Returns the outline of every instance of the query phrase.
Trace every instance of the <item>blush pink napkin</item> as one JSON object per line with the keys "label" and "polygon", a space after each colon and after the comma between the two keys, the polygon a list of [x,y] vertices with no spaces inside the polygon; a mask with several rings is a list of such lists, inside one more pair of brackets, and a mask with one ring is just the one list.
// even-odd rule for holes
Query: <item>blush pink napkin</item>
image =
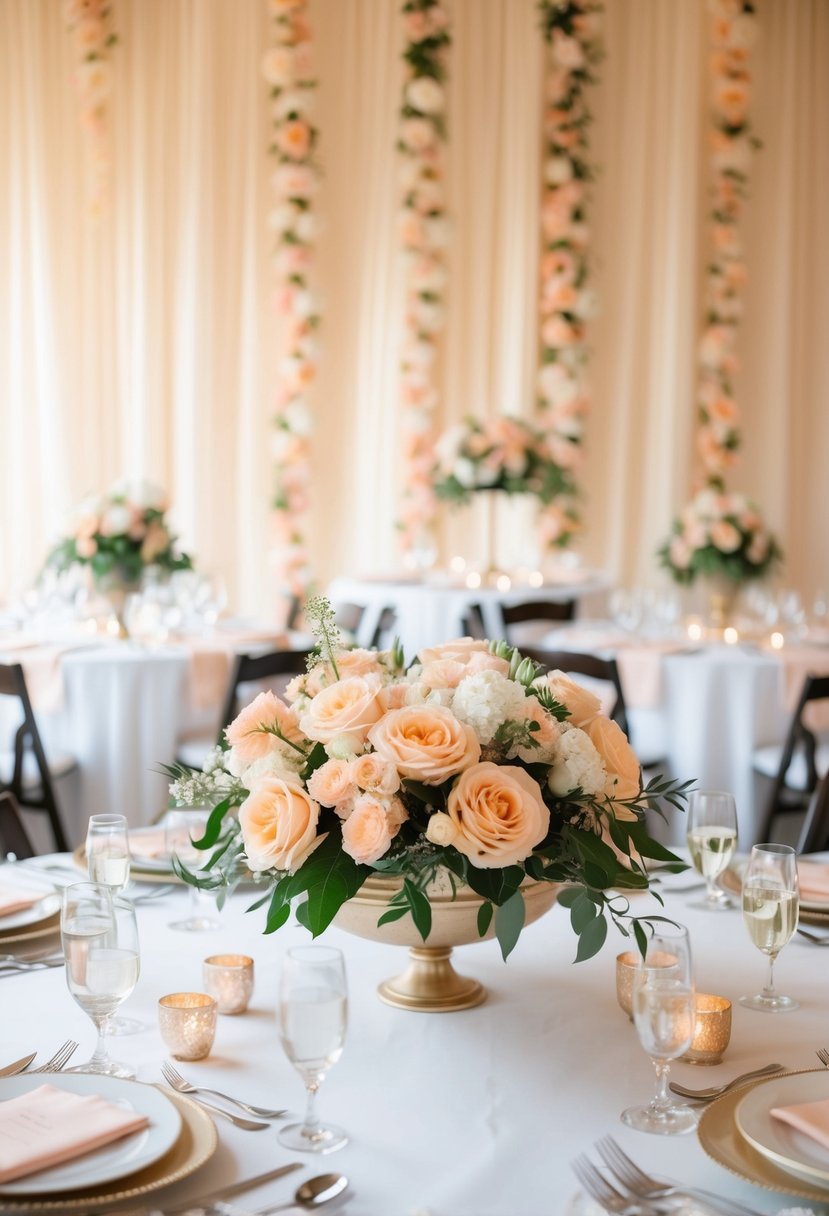
{"label": "blush pink napkin", "polygon": [[34,892],[31,888],[16,887],[5,882],[0,885],[0,918],[7,916],[34,906],[44,897],[45,891]]}
{"label": "blush pink napkin", "polygon": [[134,830],[129,835],[129,845],[131,856],[137,859],[156,859],[169,855],[166,846],[166,835],[164,829]]}
{"label": "blush pink napkin", "polygon": [[816,862],[798,861],[798,881],[801,899],[820,902],[825,901],[829,902],[829,864]]}
{"label": "blush pink napkin", "polygon": [[148,1126],[148,1117],[117,1106],[98,1095],[81,1095],[49,1085],[44,1085],[0,1104],[0,1183],[8,1182],[73,1159]]}
{"label": "blush pink napkin", "polygon": [[772,1108],[770,1113],[774,1117],[790,1125],[829,1149],[829,1099],[786,1107]]}

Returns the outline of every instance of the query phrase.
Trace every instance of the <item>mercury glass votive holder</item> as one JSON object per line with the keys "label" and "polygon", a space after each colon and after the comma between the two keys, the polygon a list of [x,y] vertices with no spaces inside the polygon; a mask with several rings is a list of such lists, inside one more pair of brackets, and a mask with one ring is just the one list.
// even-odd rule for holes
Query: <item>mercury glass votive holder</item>
{"label": "mercury glass votive holder", "polygon": [[213,996],[203,993],[173,993],[159,999],[159,1024],[162,1039],[174,1058],[181,1060],[199,1060],[209,1055],[215,1038],[217,1019],[217,1003]]}
{"label": "mercury glass votive holder", "polygon": [[695,993],[695,1030],[691,1046],[681,1059],[686,1062],[703,1065],[712,1065],[720,1062],[730,1041],[732,1016],[732,1002],[726,998],[711,994]]}
{"label": "mercury glass votive holder", "polygon": [[219,1014],[239,1014],[247,1009],[252,994],[254,981],[254,962],[251,957],[240,954],[220,954],[203,959],[203,980],[205,991],[216,999]]}
{"label": "mercury glass votive holder", "polygon": [[[618,1004],[633,1022],[633,1006],[632,1002],[634,977],[642,962],[641,955],[636,951],[627,951],[618,955],[616,959],[616,992]],[[665,952],[657,952],[649,956],[649,967],[657,968],[674,966],[677,960],[675,955]]]}

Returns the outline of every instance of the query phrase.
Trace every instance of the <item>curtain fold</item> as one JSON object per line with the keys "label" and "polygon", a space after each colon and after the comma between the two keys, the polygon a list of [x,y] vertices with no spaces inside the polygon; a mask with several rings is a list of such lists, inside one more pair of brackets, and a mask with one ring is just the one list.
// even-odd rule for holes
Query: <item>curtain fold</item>
{"label": "curtain fold", "polygon": [[[204,567],[226,577],[236,607],[258,613],[273,605],[273,572],[268,569],[271,425],[277,320],[271,300],[267,96],[259,68],[269,29],[263,0],[117,0],[109,209],[97,222],[84,213],[83,144],[72,81],[73,50],[56,0],[0,0],[0,314],[0,597],[29,581],[75,500],[123,475],[147,475],[168,487],[182,540]],[[705,19],[704,0],[612,0],[606,7],[606,52],[595,97],[594,272],[601,311],[591,330],[593,398],[584,475],[585,558],[625,582],[657,580],[654,551],[690,489],[706,170]],[[340,572],[387,571],[395,565],[399,453],[397,374],[403,290],[397,235],[398,169],[394,148],[402,75],[398,0],[311,0],[319,92],[321,233],[315,274],[322,301],[322,364],[316,389],[312,545],[320,581]],[[744,449],[734,484],[759,500],[787,553],[784,579],[808,595],[829,586],[829,556],[823,533],[829,498],[823,458],[829,447],[829,370],[825,334],[829,307],[829,139],[829,3],[822,0],[761,0],[753,107],[763,146],[755,158],[745,228],[750,280],[739,343]],[[450,58],[448,182],[452,224],[448,317],[440,366],[440,426],[466,414],[532,413],[537,352],[537,249],[542,55],[535,0],[446,0],[454,27]],[[484,557],[486,526],[480,509],[441,516],[441,553]],[[497,511],[496,557],[514,565],[533,550],[529,514],[519,505]]]}

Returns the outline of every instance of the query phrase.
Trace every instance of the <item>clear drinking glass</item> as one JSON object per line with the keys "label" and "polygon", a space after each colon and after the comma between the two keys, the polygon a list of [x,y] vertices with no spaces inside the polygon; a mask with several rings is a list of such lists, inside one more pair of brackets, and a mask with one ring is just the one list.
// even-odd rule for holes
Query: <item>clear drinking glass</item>
{"label": "clear drinking glass", "polygon": [[86,840],[86,852],[89,881],[110,887],[114,894],[122,891],[128,882],[130,871],[130,853],[128,839],[128,827],[126,817],[118,814],[98,814],[89,818]]}
{"label": "clear drinking glass", "polygon": [[649,1105],[625,1109],[620,1118],[624,1123],[638,1130],[666,1135],[691,1132],[697,1125],[696,1113],[686,1104],[675,1103],[668,1089],[670,1061],[682,1055],[692,1044],[695,1023],[693,975],[688,931],[683,926],[664,923],[654,932],[649,941],[644,959],[640,958],[633,980],[633,1016],[640,1043],[651,1058],[656,1072],[656,1092]]}
{"label": "clear drinking glass", "polygon": [[72,995],[96,1026],[99,1038],[91,1061],[68,1070],[132,1078],[136,1073],[128,1066],[110,1059],[107,1048],[107,1024],[111,1015],[132,992],[138,979],[140,954],[134,907],[129,901],[114,894],[108,886],[86,882],[67,886],[63,892],[61,916],[61,934],[67,984]]}
{"label": "clear drinking glass", "polygon": [[320,1123],[316,1113],[316,1096],[327,1071],[340,1057],[344,1045],[347,1017],[347,989],[343,956],[338,949],[320,946],[309,946],[289,949],[283,964],[279,994],[278,1018],[281,1041],[286,1054],[303,1079],[307,1092],[307,1106],[304,1122],[287,1125],[278,1134],[279,1143],[293,1150],[326,1153],[342,1148],[348,1141],[348,1135],[339,1127]]}
{"label": "clear drinking glass", "polygon": [[790,1011],[800,1007],[794,999],[778,993],[774,987],[774,964],[780,951],[790,939],[798,926],[799,894],[795,849],[779,844],[758,844],[753,847],[748,866],[743,879],[742,896],[743,918],[754,945],[769,957],[768,980],[759,994],[740,997],[740,1004],[748,1008],[773,1013]]}
{"label": "clear drinking glass", "polygon": [[694,868],[706,879],[707,890],[704,898],[691,906],[711,910],[731,909],[735,905],[718,885],[716,880],[728,867],[737,843],[737,817],[734,797],[728,793],[716,791],[702,791],[692,793],[689,800],[687,842]]}
{"label": "clear drinking glass", "polygon": [[[208,855],[194,847],[192,840],[203,835],[210,813],[210,808],[188,808],[169,811],[164,820],[165,848],[170,857],[176,856],[186,868],[193,870],[201,867]],[[220,921],[205,908],[207,897],[196,887],[188,884],[190,906],[188,915],[185,919],[171,922],[168,927],[177,930],[192,932],[212,930],[220,927]]]}

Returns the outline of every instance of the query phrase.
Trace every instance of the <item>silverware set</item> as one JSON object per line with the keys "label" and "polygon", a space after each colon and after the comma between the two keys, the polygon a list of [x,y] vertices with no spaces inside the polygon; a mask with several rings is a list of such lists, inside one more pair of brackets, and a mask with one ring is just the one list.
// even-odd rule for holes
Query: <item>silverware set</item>
{"label": "silverware set", "polygon": [[9,954],[0,955],[0,978],[7,978],[25,972],[49,969],[64,966],[64,957],[62,953],[47,955],[42,957],[32,958],[21,957]]}
{"label": "silverware set", "polygon": [[[78,1046],[78,1042],[73,1040],[66,1040],[57,1050],[43,1065],[31,1070],[29,1075],[41,1073],[49,1073],[60,1072],[66,1065]],[[34,1052],[0,1069],[0,1077],[4,1077],[18,1075],[25,1072],[38,1053]]]}
{"label": "silverware set", "polygon": [[170,1062],[164,1062],[161,1068],[164,1078],[171,1087],[183,1094],[207,1093],[233,1104],[245,1112],[263,1119],[278,1119],[286,1116],[289,1112],[283,1109],[273,1109],[252,1105],[219,1091],[203,1086],[196,1086],[188,1082],[174,1067]]}
{"label": "silverware set", "polygon": [[597,1141],[596,1148],[604,1166],[604,1171],[600,1169],[583,1153],[570,1163],[585,1192],[607,1212],[619,1216],[660,1216],[671,1209],[675,1198],[689,1198],[701,1201],[720,1216],[761,1216],[757,1211],[731,1200],[699,1188],[666,1180],[658,1180],[644,1173],[610,1136]]}
{"label": "silverware set", "polygon": [[785,1066],[774,1063],[740,1075],[724,1084],[701,1089],[691,1089],[674,1082],[669,1083],[670,1090],[676,1094],[694,1101],[706,1102],[711,1101],[736,1088],[752,1080],[768,1077],[785,1070]]}
{"label": "silverware set", "polygon": [[[202,1092],[210,1092],[229,1102],[235,1103],[244,1109],[241,1103],[225,1094],[219,1092],[189,1085],[171,1065],[164,1063],[161,1069],[163,1077],[169,1086],[178,1092],[190,1096]],[[246,1130],[254,1131],[265,1130],[271,1126],[268,1122],[238,1116],[225,1108],[197,1097],[196,1101],[204,1108],[229,1120],[234,1126]]]}

